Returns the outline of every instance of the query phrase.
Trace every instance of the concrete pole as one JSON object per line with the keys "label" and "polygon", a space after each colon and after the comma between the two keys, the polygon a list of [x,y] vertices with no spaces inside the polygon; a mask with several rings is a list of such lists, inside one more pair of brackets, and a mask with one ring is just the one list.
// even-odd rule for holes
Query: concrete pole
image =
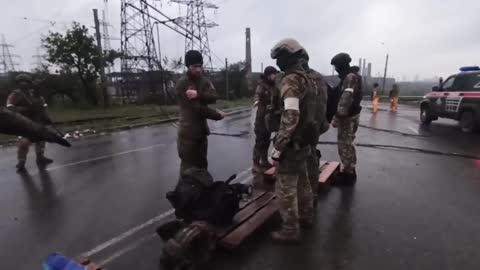
{"label": "concrete pole", "polygon": [[100,69],[101,85],[103,97],[104,107],[108,107],[109,104],[108,99],[108,95],[106,83],[106,77],[103,56],[102,42],[100,30],[100,25],[98,17],[98,11],[97,9],[93,9],[94,20],[95,26],[97,44],[98,54],[99,52],[100,65]]}

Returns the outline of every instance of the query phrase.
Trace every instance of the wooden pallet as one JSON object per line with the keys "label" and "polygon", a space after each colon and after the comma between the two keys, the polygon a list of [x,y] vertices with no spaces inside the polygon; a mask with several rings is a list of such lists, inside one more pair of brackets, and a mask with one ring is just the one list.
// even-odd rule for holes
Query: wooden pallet
{"label": "wooden pallet", "polygon": [[219,240],[218,242],[220,246],[231,249],[239,246],[246,238],[252,234],[279,210],[275,200],[275,194],[271,192],[260,191],[256,191],[253,195],[250,200],[241,204],[241,209],[234,218],[233,224],[224,228],[217,228],[217,236]]}
{"label": "wooden pallet", "polygon": [[[320,185],[327,184],[328,184],[330,180],[334,177],[336,173],[338,173],[340,166],[340,162],[332,161],[321,161],[320,164],[320,172],[319,181]],[[265,182],[270,184],[275,182],[276,170],[275,166],[264,172],[264,180]]]}
{"label": "wooden pallet", "polygon": [[325,184],[327,184],[339,170],[340,168],[340,162],[332,161],[328,161],[330,162],[321,162],[320,166],[320,170],[321,172],[319,177],[319,181],[320,185]]}

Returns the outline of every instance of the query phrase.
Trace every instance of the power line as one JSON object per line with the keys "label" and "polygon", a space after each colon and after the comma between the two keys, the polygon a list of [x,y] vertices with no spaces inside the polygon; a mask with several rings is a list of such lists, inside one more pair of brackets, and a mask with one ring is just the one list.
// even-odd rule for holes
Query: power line
{"label": "power line", "polygon": [[[203,56],[206,61],[205,65],[209,68],[213,68],[212,61],[212,54],[209,43],[208,33],[208,29],[219,25],[215,23],[207,21],[204,9],[218,9],[218,6],[212,3],[201,0],[171,0],[171,2],[188,6],[187,7],[187,14],[185,18],[185,24],[188,31],[192,33],[192,36],[198,36],[198,42],[193,38],[186,37],[185,42],[185,52],[189,50],[198,50]],[[222,63],[224,61],[219,61]]]}
{"label": "power line", "polygon": [[14,58],[18,58],[20,56],[11,53],[10,48],[11,48],[15,47],[12,45],[7,43],[5,36],[2,33],[2,39],[0,45],[0,51],[1,49],[0,56],[0,73],[7,73],[13,71],[15,71],[15,67],[19,64],[13,61]]}

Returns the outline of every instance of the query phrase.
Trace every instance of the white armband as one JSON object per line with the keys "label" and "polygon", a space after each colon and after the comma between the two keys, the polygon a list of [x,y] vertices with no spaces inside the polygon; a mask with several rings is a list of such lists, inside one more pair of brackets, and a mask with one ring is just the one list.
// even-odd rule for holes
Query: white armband
{"label": "white armband", "polygon": [[5,107],[10,108],[15,106],[12,104],[7,104],[7,106]]}
{"label": "white armband", "polygon": [[278,150],[275,148],[273,148],[271,154],[272,159],[274,160],[278,160],[280,157],[282,153]]}
{"label": "white armband", "polygon": [[297,98],[291,97],[287,97],[289,98],[285,98],[284,103],[284,109],[287,110],[292,110],[299,111],[299,99]]}
{"label": "white armband", "polygon": [[352,92],[354,92],[354,89],[352,88],[347,88],[343,91],[348,92],[354,93]]}

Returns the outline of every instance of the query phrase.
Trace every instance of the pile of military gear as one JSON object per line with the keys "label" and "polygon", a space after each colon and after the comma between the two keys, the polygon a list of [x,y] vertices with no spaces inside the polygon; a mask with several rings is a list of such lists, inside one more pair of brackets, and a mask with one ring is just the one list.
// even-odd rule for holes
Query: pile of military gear
{"label": "pile of military gear", "polygon": [[163,224],[156,231],[165,243],[161,260],[162,266],[168,269],[187,269],[207,263],[215,247],[216,239],[215,228],[231,224],[235,215],[240,210],[240,202],[244,195],[252,194],[252,186],[238,183],[234,184],[230,183],[236,178],[235,174],[225,181],[213,181],[213,177],[206,170],[193,168],[185,171],[181,176],[175,190],[167,193],[167,198],[174,208],[177,220]]}

